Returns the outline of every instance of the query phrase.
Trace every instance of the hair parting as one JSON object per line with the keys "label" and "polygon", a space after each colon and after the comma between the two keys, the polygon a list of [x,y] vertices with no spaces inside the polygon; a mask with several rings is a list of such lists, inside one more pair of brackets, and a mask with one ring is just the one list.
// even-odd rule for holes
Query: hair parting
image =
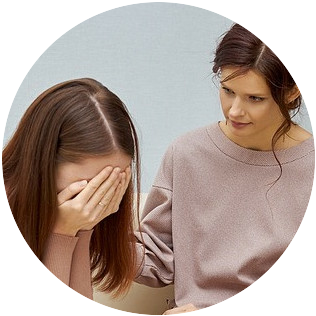
{"label": "hair parting", "polygon": [[136,243],[133,237],[135,215],[139,223],[140,164],[139,149],[137,134],[129,112],[122,101],[112,92],[96,80],[88,78],[82,78],[60,83],[46,90],[34,100],[23,116],[16,131],[3,150],[2,156],[4,180],[8,199],[15,220],[24,238],[38,258],[42,258],[48,237],[55,221],[57,212],[57,198],[55,174],[57,164],[64,162],[78,162],[85,158],[111,154],[120,151],[132,157],[132,179],[119,207],[119,211],[105,219],[95,226],[91,239],[90,248],[92,283],[103,291],[111,292],[114,297],[124,294],[130,286],[136,273]]}
{"label": "hair parting", "polygon": [[225,82],[244,74],[250,70],[254,70],[261,74],[265,79],[274,100],[278,105],[283,116],[284,120],[275,133],[272,138],[271,143],[272,152],[280,169],[280,174],[274,183],[278,181],[282,175],[282,165],[277,156],[276,145],[280,138],[286,136],[292,126],[297,124],[292,120],[294,116],[299,112],[302,100],[301,94],[289,103],[288,98],[289,93],[295,89],[296,85],[290,73],[276,55],[272,51],[269,47],[265,45],[262,41],[246,29],[238,24],[234,24],[222,37],[220,42],[215,52],[215,57],[213,61],[213,73],[218,77],[224,67],[235,67],[238,69],[220,82]]}

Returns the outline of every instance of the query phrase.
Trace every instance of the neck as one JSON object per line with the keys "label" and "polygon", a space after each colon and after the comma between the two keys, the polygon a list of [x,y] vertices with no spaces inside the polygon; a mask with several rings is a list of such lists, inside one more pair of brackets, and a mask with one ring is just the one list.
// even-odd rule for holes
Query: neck
{"label": "neck", "polygon": [[232,141],[238,145],[245,148],[253,150],[262,151],[269,151],[286,148],[288,147],[288,134],[285,134],[279,138],[275,144],[274,149],[272,145],[272,140],[274,135],[277,130],[275,127],[260,133],[261,134],[255,134],[247,136],[240,136],[233,134],[225,122],[220,122],[220,127],[226,136]]}

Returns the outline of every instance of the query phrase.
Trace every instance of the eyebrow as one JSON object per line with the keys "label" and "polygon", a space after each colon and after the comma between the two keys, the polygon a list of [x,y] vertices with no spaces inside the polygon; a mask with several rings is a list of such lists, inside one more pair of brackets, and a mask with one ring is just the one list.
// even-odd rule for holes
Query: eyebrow
{"label": "eyebrow", "polygon": [[[269,96],[268,95],[264,93],[260,92],[256,93],[247,93],[244,95],[249,96],[255,96],[264,98],[265,96],[265,98]],[[222,87],[229,89],[229,90],[234,91],[234,90],[225,84],[226,83],[221,82]]]}

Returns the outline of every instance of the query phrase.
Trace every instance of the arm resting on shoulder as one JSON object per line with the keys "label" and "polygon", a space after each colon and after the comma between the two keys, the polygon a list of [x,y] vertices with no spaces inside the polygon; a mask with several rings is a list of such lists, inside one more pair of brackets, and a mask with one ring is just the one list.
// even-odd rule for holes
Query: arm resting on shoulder
{"label": "arm resting on shoulder", "polygon": [[174,279],[174,260],[172,234],[172,147],[170,147],[165,156],[152,188],[147,198],[142,215],[140,232],[136,232],[135,235],[138,240],[138,261],[142,263],[135,281],[152,287],[161,287],[173,283]]}

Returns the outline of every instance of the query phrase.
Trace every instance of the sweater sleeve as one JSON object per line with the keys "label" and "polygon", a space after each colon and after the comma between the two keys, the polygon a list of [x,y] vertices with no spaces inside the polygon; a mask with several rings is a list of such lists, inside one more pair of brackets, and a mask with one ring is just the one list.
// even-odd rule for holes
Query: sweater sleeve
{"label": "sweater sleeve", "polygon": [[79,239],[74,250],[70,275],[70,282],[69,286],[76,291],[81,294],[88,298],[93,299],[93,292],[91,278],[90,252],[89,251],[90,242],[93,230],[88,231],[79,231],[76,236],[80,238]]}
{"label": "sweater sleeve", "polygon": [[138,283],[144,284],[153,287],[161,287],[173,283],[174,277],[174,259],[172,237],[172,148],[169,148],[165,155],[153,186],[147,198],[142,215],[140,232],[136,232],[135,235],[138,241],[138,260],[140,263],[140,268],[135,280]]}
{"label": "sweater sleeve", "polygon": [[42,260],[45,266],[57,277],[63,282],[77,292],[91,299],[93,298],[91,281],[90,260],[89,248],[91,236],[93,231],[83,231],[78,233],[75,237],[57,234],[51,234],[48,239],[45,251]]}
{"label": "sweater sleeve", "polygon": [[42,259],[43,264],[58,278],[63,282],[68,285],[70,284],[70,276],[73,254],[74,251],[79,238],[75,237],[57,234],[52,233],[49,237],[47,241],[44,253]]}

